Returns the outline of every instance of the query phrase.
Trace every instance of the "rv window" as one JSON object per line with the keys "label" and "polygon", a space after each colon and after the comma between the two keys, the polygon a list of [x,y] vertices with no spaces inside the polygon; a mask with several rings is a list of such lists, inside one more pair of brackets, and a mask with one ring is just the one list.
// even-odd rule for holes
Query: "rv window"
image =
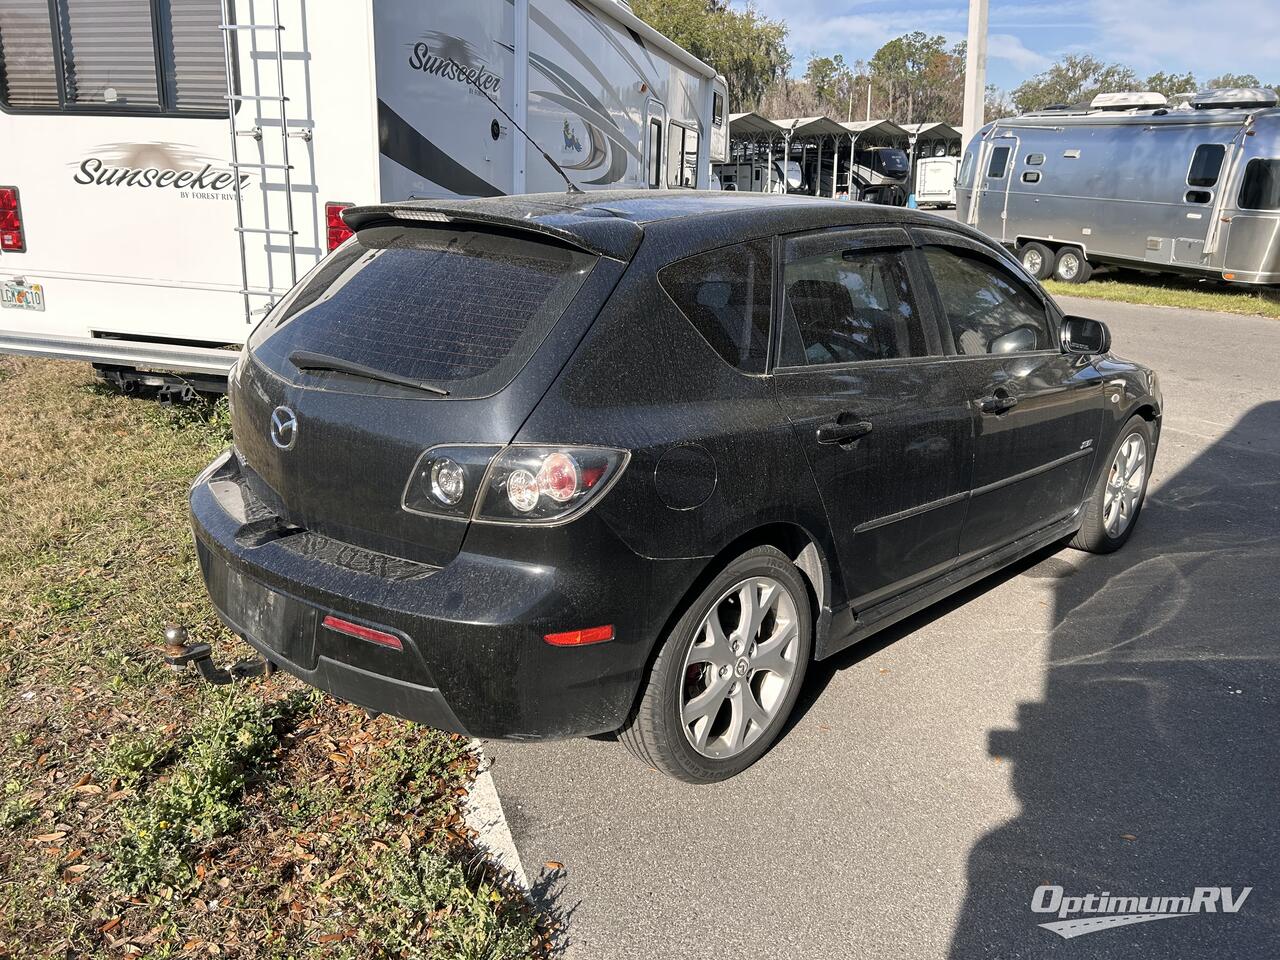
{"label": "rv window", "polygon": [[1204,204],[1210,203],[1213,197],[1212,192],[1205,190],[1188,190],[1185,195],[1184,200],[1189,203]]}
{"label": "rv window", "polygon": [[669,187],[696,187],[698,143],[698,135],[696,131],[671,123],[668,130],[667,165],[667,182]]}
{"label": "rv window", "polygon": [[1022,175],[1023,182],[1030,183],[1037,183],[1041,180],[1041,175],[1040,171],[1025,171]]}
{"label": "rv window", "polygon": [[964,355],[983,355],[1001,351],[1001,344],[1015,343],[1018,339],[1000,340],[1014,331],[1024,331],[1028,344],[1018,351],[1048,349],[1052,343],[1044,305],[1010,273],[987,259],[950,248],[927,246],[925,255],[948,320],[957,352]]}
{"label": "rv window", "polygon": [[712,116],[713,124],[718,127],[723,125],[724,115],[724,100],[723,95],[716,90],[713,94],[713,111]]}
{"label": "rv window", "polygon": [[1005,176],[1011,149],[1006,146],[993,147],[990,157],[987,176],[992,179],[999,179]]}
{"label": "rv window", "polygon": [[6,106],[14,108],[56,108],[59,104],[56,60],[54,56],[52,25],[47,0],[6,0],[0,7],[0,98]]}
{"label": "rv window", "polygon": [[1225,154],[1225,146],[1221,144],[1203,144],[1196,147],[1187,176],[1187,185],[1195,187],[1211,187],[1215,185],[1218,179]]}
{"label": "rv window", "polygon": [[898,251],[845,250],[791,260],[784,268],[783,328],[780,363],[786,366],[821,365],[928,355],[922,324],[910,289],[905,265]]}
{"label": "rv window", "polygon": [[114,113],[226,115],[226,75],[219,0],[117,0],[105,5],[95,0],[6,0],[0,10],[0,102],[11,109],[53,110]]}
{"label": "rv window", "polygon": [[[313,351],[413,380],[447,385],[452,397],[486,397],[509,384],[561,317],[591,271],[594,256],[524,238],[456,229],[391,226],[363,229],[312,272],[250,336],[249,348],[270,368],[292,372],[288,357],[297,350]],[[326,385],[356,387],[346,376],[325,374]]]}
{"label": "rv window", "polygon": [[964,154],[958,179],[960,187],[969,188],[972,184],[972,177],[974,165],[974,154],[972,150]]}
{"label": "rv window", "polygon": [[1280,210],[1280,159],[1256,159],[1251,159],[1246,169],[1239,199],[1239,206],[1244,209],[1265,210]]}
{"label": "rv window", "polygon": [[661,270],[658,275],[661,286],[710,346],[728,363],[747,373],[763,373],[765,369],[771,308],[771,286],[772,268],[771,245],[767,239],[717,249],[679,261]]}
{"label": "rv window", "polygon": [[1028,154],[1026,158],[1026,165],[1035,166],[1042,165],[1045,160],[1045,155],[1041,153]]}
{"label": "rv window", "polygon": [[662,122],[657,119],[651,119],[649,125],[648,162],[648,186],[654,189],[661,188],[662,128]]}

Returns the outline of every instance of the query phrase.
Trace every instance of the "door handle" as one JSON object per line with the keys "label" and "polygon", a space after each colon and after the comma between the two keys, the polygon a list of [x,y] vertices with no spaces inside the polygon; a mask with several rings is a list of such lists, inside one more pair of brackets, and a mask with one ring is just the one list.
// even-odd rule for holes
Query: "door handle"
{"label": "door handle", "polygon": [[817,439],[820,444],[845,444],[852,443],[872,432],[873,426],[871,422],[865,420],[845,422],[834,420],[820,425],[817,430]]}
{"label": "door handle", "polygon": [[985,413],[1001,414],[1013,408],[1018,403],[1018,399],[1001,388],[996,390],[991,396],[984,397],[979,400],[979,408]]}

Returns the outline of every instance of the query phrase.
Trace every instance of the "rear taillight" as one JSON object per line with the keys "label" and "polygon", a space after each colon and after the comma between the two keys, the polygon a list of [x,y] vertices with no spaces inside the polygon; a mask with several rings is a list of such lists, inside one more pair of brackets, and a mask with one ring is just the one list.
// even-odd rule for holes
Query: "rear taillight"
{"label": "rear taillight", "polygon": [[500,449],[479,445],[444,445],[431,448],[422,455],[407,485],[402,502],[405,509],[417,513],[488,522],[511,523],[558,523],[571,519],[600,497],[621,473],[629,459],[628,451],[600,447],[512,445]]}
{"label": "rear taillight", "polygon": [[17,187],[0,187],[0,252],[25,252],[26,248]]}
{"label": "rear taillight", "polygon": [[328,250],[332,251],[353,235],[353,232],[342,219],[341,212],[353,205],[349,203],[328,202],[325,206],[327,229],[327,242]]}

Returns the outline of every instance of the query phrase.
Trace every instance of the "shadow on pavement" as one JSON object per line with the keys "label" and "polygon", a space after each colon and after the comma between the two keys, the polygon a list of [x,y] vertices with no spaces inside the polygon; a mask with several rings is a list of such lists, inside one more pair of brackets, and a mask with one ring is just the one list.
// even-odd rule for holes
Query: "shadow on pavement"
{"label": "shadow on pavement", "polygon": [[[1273,451],[1280,401],[1254,407],[1227,435],[1166,481],[1148,501],[1138,527],[1125,550],[1076,565],[1053,557],[1027,573],[1057,578],[1043,701],[1020,705],[1016,729],[990,731],[989,753],[1012,762],[1012,783],[1022,808],[1019,816],[983,837],[969,853],[967,897],[951,943],[953,960],[988,957],[1267,958],[1280,956],[1280,663],[1276,623],[1276,583],[1280,570],[1280,460]],[[1196,887],[1253,887],[1238,913],[1196,915],[1112,928],[1067,940],[1036,925],[1059,917],[1030,911],[1032,896],[1039,885],[1059,885],[1068,896],[1190,896]]]}

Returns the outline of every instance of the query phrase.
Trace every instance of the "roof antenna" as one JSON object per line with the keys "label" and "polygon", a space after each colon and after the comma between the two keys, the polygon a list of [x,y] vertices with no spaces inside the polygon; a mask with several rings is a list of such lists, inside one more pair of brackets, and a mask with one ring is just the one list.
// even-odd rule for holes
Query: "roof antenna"
{"label": "roof antenna", "polygon": [[584,194],[583,190],[570,179],[563,169],[503,108],[489,93],[480,87],[476,78],[471,76],[455,61],[451,60],[460,75],[467,77],[469,82],[509,121],[542,156],[566,183],[570,194]]}

